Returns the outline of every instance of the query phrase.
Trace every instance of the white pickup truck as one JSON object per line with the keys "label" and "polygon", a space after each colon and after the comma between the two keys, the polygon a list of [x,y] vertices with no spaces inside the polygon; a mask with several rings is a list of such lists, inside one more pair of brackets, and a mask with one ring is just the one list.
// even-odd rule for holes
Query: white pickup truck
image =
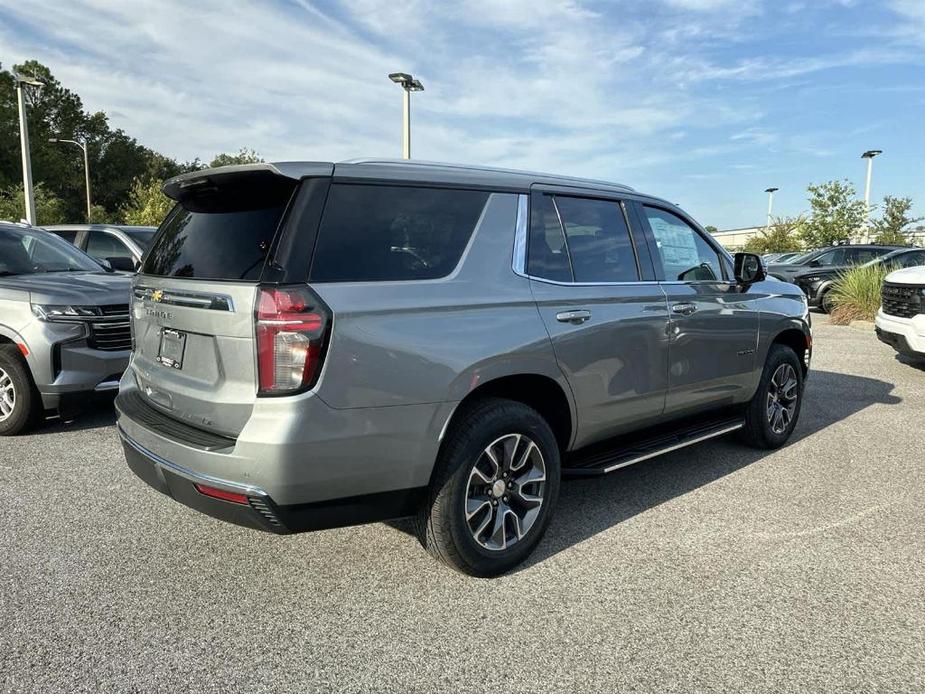
{"label": "white pickup truck", "polygon": [[877,314],[875,322],[877,336],[882,341],[890,345],[899,353],[914,358],[925,359],[925,265],[897,270],[887,276],[883,285],[881,307]]}

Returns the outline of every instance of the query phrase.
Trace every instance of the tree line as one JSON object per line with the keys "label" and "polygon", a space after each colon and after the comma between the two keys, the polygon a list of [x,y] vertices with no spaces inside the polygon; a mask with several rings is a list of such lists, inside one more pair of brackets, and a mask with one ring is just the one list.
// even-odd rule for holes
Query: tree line
{"label": "tree line", "polygon": [[158,225],[173,203],[159,191],[163,181],[175,175],[208,167],[263,161],[253,150],[243,149],[236,153],[218,155],[206,164],[197,159],[181,162],[146,147],[122,130],[112,128],[105,113],[86,111],[78,95],[62,85],[45,65],[31,59],[7,71],[0,63],[0,213],[0,219],[17,221],[25,215],[17,101],[14,73],[37,77],[45,84],[40,88],[28,87],[25,92],[37,221],[41,225],[87,221],[83,156],[74,145],[48,142],[52,138],[79,140],[87,143],[92,201],[89,221],[94,223]]}
{"label": "tree line", "polygon": [[[810,212],[794,217],[777,217],[766,229],[750,239],[743,250],[760,254],[789,252],[823,247],[846,242],[858,235],[865,225],[866,209],[864,201],[859,199],[852,184],[846,180],[837,180],[807,187]],[[913,224],[923,219],[911,216],[912,200],[908,197],[896,197],[887,195],[878,211],[879,215],[868,222],[868,233],[873,243],[887,245],[904,245],[909,243],[908,235]]]}

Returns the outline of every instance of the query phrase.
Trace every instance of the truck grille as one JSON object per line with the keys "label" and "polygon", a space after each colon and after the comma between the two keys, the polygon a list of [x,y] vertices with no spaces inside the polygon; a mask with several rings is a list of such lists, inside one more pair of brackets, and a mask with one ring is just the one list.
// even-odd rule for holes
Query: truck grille
{"label": "truck grille", "polygon": [[101,319],[91,321],[89,325],[90,329],[88,344],[91,348],[106,351],[131,350],[131,336],[129,310],[128,304],[99,306],[102,315]]}
{"label": "truck grille", "polygon": [[905,318],[910,318],[922,312],[921,288],[907,285],[884,283],[881,294],[882,300],[882,309],[884,314]]}

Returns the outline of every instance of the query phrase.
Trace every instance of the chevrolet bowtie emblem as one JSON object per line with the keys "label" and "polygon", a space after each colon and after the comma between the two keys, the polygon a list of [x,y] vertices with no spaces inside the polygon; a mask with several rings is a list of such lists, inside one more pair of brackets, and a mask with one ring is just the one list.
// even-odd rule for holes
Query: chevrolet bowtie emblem
{"label": "chevrolet bowtie emblem", "polygon": [[160,302],[163,297],[163,291],[158,289],[153,291],[152,292],[150,297],[153,302]]}

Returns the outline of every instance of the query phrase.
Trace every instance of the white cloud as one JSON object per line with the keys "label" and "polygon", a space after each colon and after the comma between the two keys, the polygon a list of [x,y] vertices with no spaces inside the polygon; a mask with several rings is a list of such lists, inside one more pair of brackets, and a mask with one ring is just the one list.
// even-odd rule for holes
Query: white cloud
{"label": "white cloud", "polygon": [[[64,3],[54,0],[0,0],[0,53],[5,65],[32,57],[42,61],[93,110],[106,110],[113,122],[155,149],[185,160],[250,146],[269,159],[340,159],[358,156],[398,156],[400,147],[401,93],[385,76],[395,70],[411,71],[425,82],[426,91],[413,97],[414,155],[427,158],[541,169],[626,180],[672,180],[676,168],[699,159],[706,170],[718,158],[768,151],[829,154],[808,132],[802,140],[764,122],[767,109],[778,105],[785,86],[812,80],[824,71],[909,62],[917,55],[909,39],[827,49],[769,41],[771,4],[752,0],[627,0],[615,12],[612,5],[571,0],[461,0],[437,4],[428,0],[348,0],[338,5],[307,0],[267,3],[165,0],[87,0]],[[912,26],[925,26],[925,2],[894,0],[892,7]]]}

